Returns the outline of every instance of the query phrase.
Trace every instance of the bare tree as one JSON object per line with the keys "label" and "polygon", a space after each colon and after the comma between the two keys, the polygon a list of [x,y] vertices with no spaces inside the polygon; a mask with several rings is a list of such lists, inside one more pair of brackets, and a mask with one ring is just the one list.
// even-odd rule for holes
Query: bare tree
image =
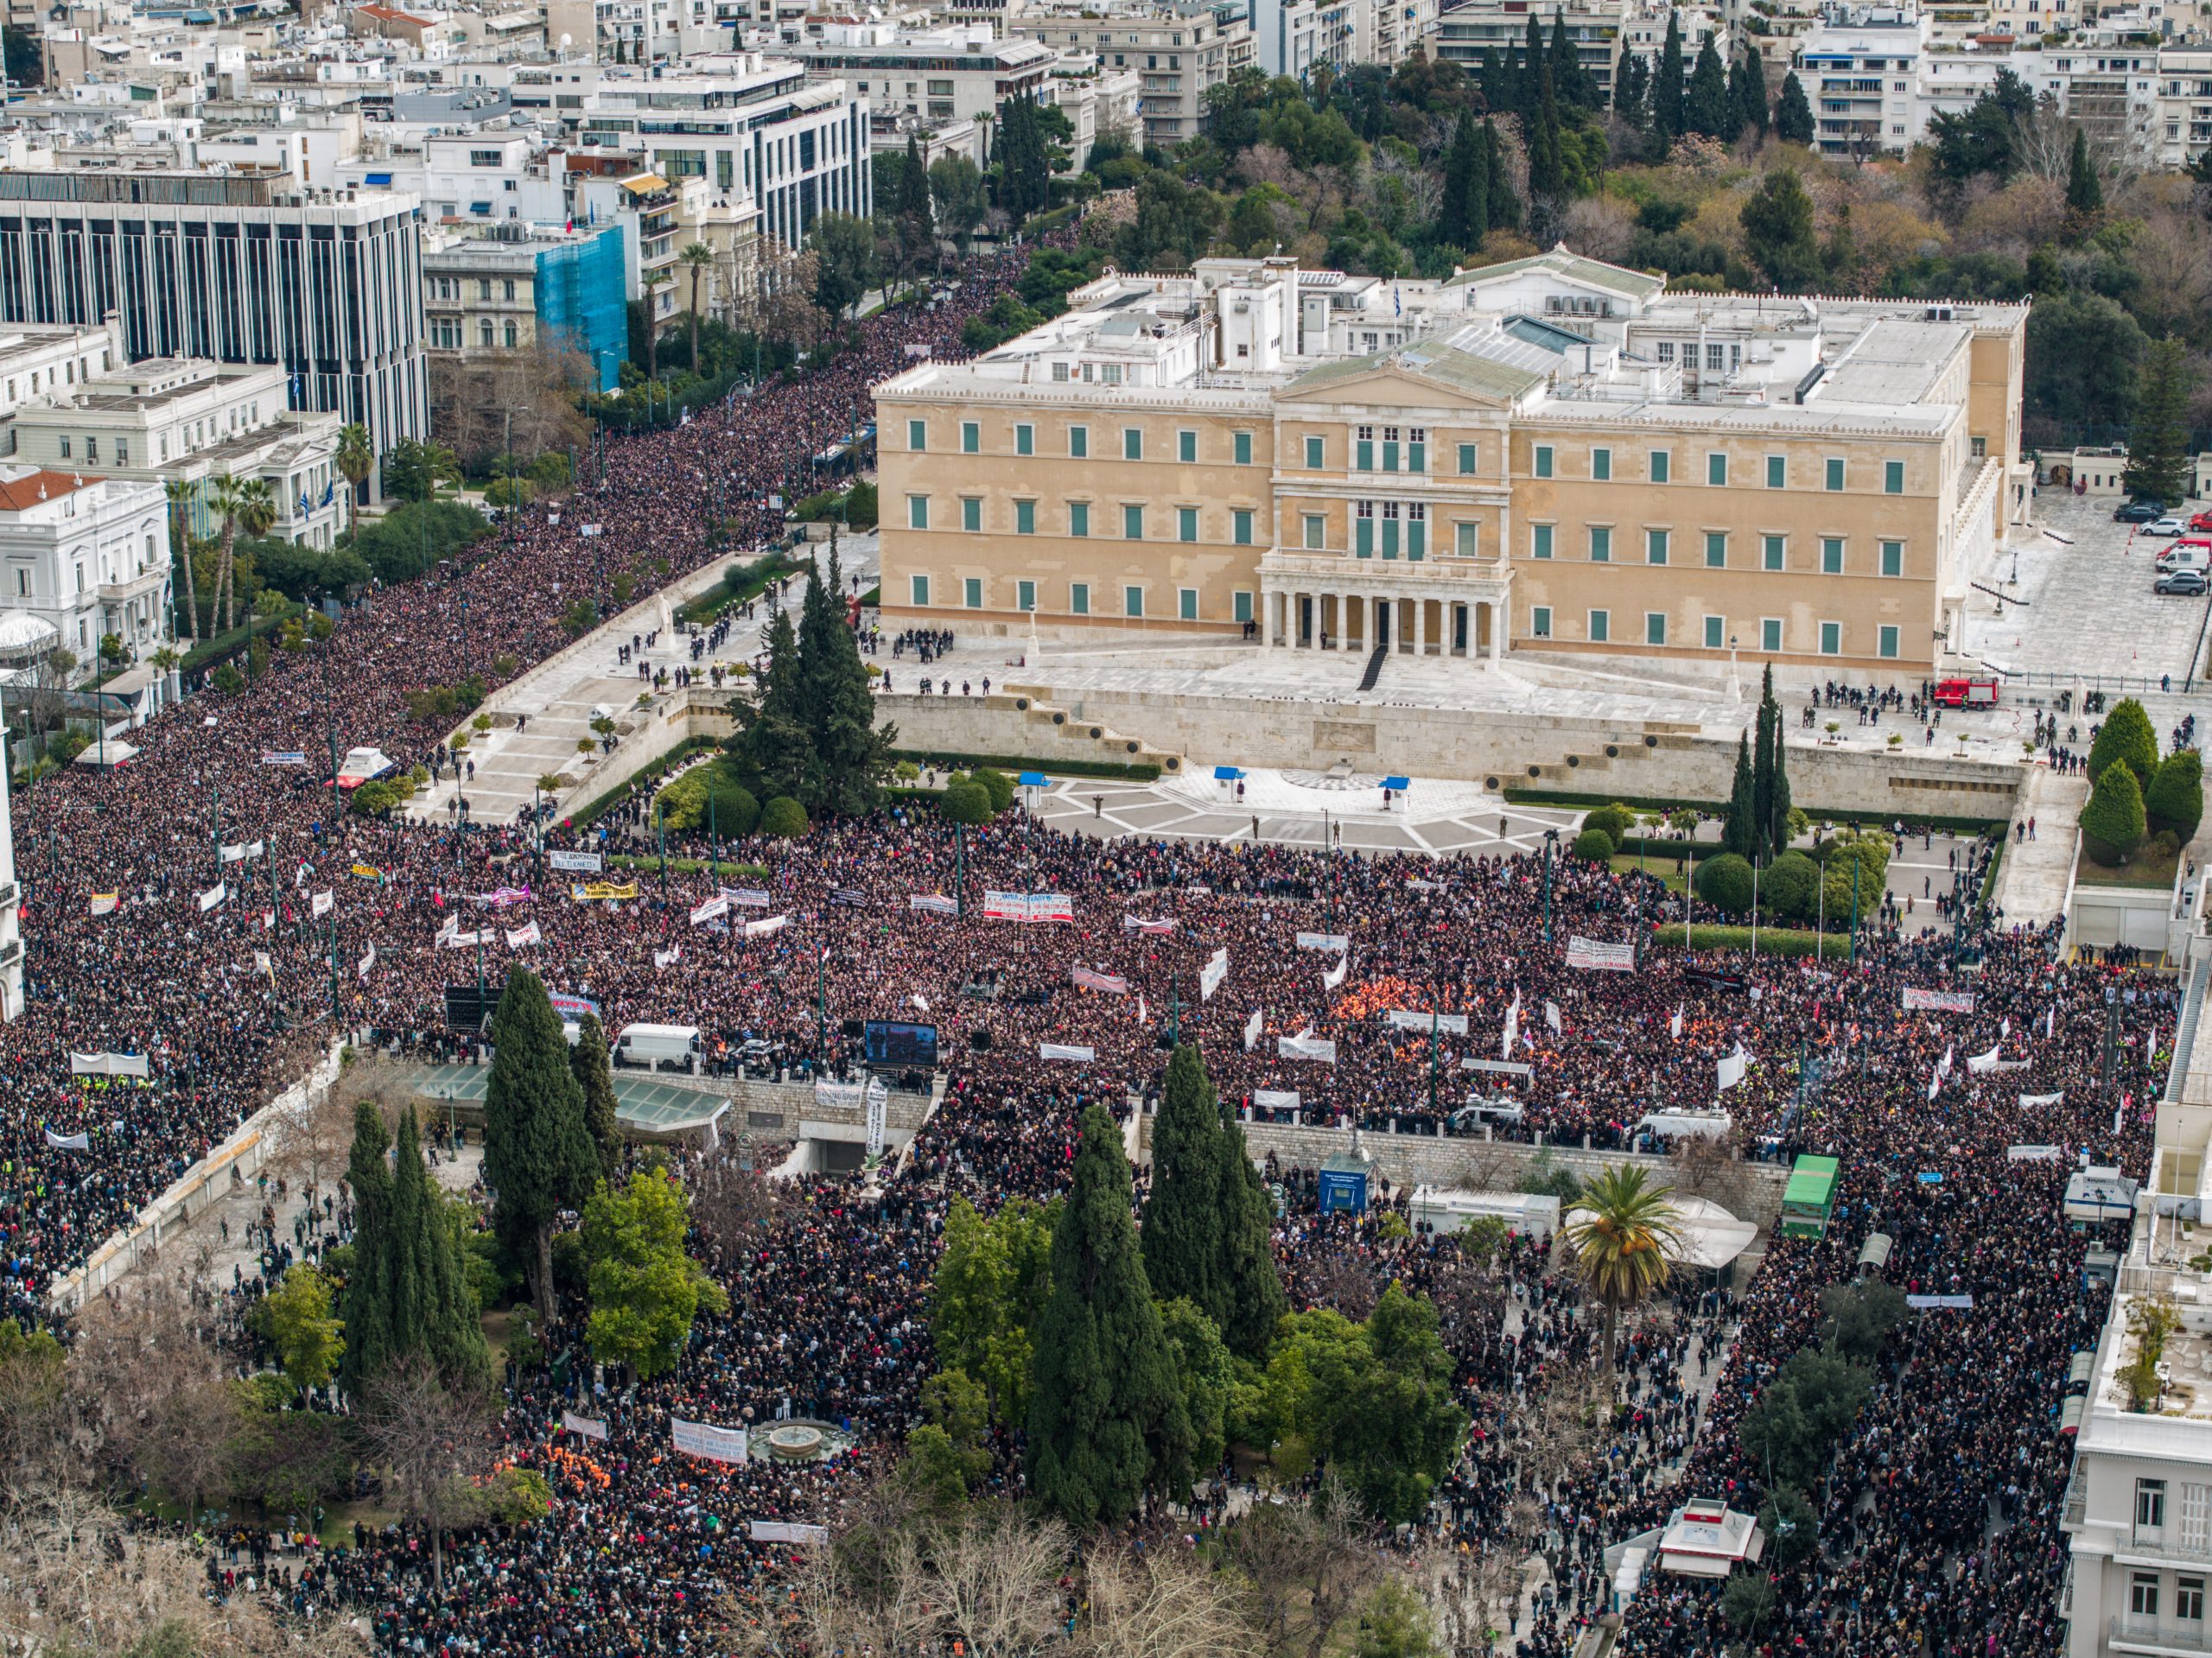
{"label": "bare tree", "polygon": [[1745,1166],[1740,1156],[1740,1132],[1732,1128],[1727,1134],[1717,1136],[1689,1134],[1678,1137],[1669,1154],[1671,1183],[1677,1192],[1707,1199],[1734,1213],[1739,1213],[1748,1196]]}
{"label": "bare tree", "polygon": [[429,1530],[435,1584],[442,1585],[442,1538],[446,1528],[472,1522],[484,1512],[484,1492],[476,1483],[490,1471],[495,1447],[486,1402],[477,1394],[450,1389],[431,1368],[416,1363],[401,1366],[372,1390],[366,1438],[378,1460],[387,1467],[401,1512]]}
{"label": "bare tree", "polygon": [[693,1171],[688,1182],[691,1193],[691,1218],[700,1230],[726,1251],[735,1248],[746,1239],[772,1227],[785,1207],[785,1191],[757,1166],[747,1170],[727,1157],[710,1159]]}
{"label": "bare tree", "polygon": [[1157,1548],[1141,1555],[1117,1543],[1096,1547],[1085,1564],[1084,1583],[1089,1610],[1077,1630],[1072,1651],[1087,1658],[1246,1658],[1257,1642],[1247,1598],[1188,1554]]}
{"label": "bare tree", "polygon": [[1499,1413],[1507,1438],[1523,1469],[1525,1487],[1549,1493],[1573,1467],[1601,1446],[1610,1428],[1614,1406],[1612,1380],[1595,1362],[1548,1367],[1541,1386],[1529,1388]]}
{"label": "bare tree", "polygon": [[597,384],[589,362],[562,337],[456,359],[439,357],[430,362],[430,385],[434,433],[467,464],[476,465],[505,451],[522,460],[582,445],[589,436],[589,424],[574,402],[578,390]]}
{"label": "bare tree", "polygon": [[1224,1558],[1250,1582],[1258,1651],[1271,1658],[1320,1658],[1332,1637],[1389,1572],[1349,1492],[1332,1480],[1320,1502],[1272,1502],[1258,1504],[1220,1534]]}

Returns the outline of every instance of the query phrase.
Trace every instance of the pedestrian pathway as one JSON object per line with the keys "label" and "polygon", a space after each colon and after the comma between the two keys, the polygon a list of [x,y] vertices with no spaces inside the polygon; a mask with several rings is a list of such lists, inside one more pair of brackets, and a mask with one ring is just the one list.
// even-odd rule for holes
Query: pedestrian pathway
{"label": "pedestrian pathway", "polygon": [[2091,788],[2088,778],[2062,776],[2046,766],[2033,767],[2015,805],[2012,823],[2024,827],[2032,819],[2037,830],[2034,840],[2023,840],[2015,833],[2007,836],[1992,901],[2007,924],[2044,925],[2064,911],[2072,884],[2076,827]]}

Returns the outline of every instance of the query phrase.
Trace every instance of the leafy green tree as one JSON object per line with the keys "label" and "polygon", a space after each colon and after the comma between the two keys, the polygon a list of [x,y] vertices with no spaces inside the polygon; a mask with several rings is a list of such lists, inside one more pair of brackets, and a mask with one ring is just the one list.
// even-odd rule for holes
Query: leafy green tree
{"label": "leafy green tree", "polygon": [[314,1266],[302,1262],[288,1268],[276,1287],[267,1294],[259,1311],[263,1330],[277,1354],[279,1366],[296,1388],[302,1394],[329,1382],[345,1349],[341,1322],[333,1312],[333,1286]]}
{"label": "leafy green tree", "polygon": [[1555,7],[1548,58],[1555,93],[1562,106],[1577,111],[1595,111],[1599,105],[1600,98],[1593,79],[1583,66],[1579,53],[1567,35],[1563,7]]}
{"label": "leafy green tree", "polygon": [[585,1119],[582,1092],[571,1071],[562,1025],[542,984],[525,967],[513,965],[492,1023],[493,1062],[486,1083],[484,1174],[497,1195],[493,1222],[511,1250],[527,1263],[540,1320],[549,1327],[558,1312],[552,1273],[551,1239],[559,1212],[581,1207],[599,1178],[599,1156]]}
{"label": "leafy green tree", "polygon": [[999,133],[995,158],[1000,173],[1000,204],[1016,226],[1048,204],[1050,167],[1035,99],[1025,94],[1007,100],[1001,105]]}
{"label": "leafy green tree", "polygon": [[939,814],[949,821],[960,825],[976,826],[991,822],[997,815],[988,793],[980,784],[969,778],[954,778],[938,796]]}
{"label": "leafy green tree", "polygon": [[1740,916],[1749,912],[1754,896],[1753,873],[1748,860],[1732,851],[1703,861],[1696,865],[1694,881],[1697,897],[1713,908],[1729,915]]}
{"label": "leafy green tree", "polygon": [[1903,1292],[1880,1280],[1866,1280],[1849,1284],[1830,1286],[1821,1293],[1824,1338],[1829,1350],[1850,1361],[1869,1364],[1877,1358],[1892,1333],[1903,1324],[1909,1309]]}
{"label": "leafy green tree", "polygon": [[587,1011],[578,1022],[578,1039],[569,1051],[570,1070],[582,1092],[585,1127],[597,1152],[601,1178],[612,1181],[619,1170],[624,1144],[619,1126],[608,1047],[603,1028],[595,1014]]}
{"label": "leafy green tree", "polygon": [[1601,829],[1586,828],[1577,835],[1570,848],[1570,855],[1585,861],[1608,865],[1617,851],[1615,842]]}
{"label": "leafy green tree", "polygon": [[1759,834],[1756,793],[1756,772],[1751,757],[1748,734],[1739,734],[1739,746],[1732,780],[1731,798],[1721,841],[1728,852],[1747,860],[1757,854]]}
{"label": "leafy green tree", "polygon": [[757,798],[738,781],[733,767],[724,762],[692,767],[656,796],[656,810],[671,833],[709,831],[725,841],[744,837],[756,829],[761,808]]}
{"label": "leafy green tree", "polygon": [[390,1139],[375,1103],[364,1098],[355,1103],[354,1134],[346,1175],[356,1213],[352,1264],[346,1274],[343,1303],[346,1344],[340,1360],[340,1380],[347,1394],[357,1400],[385,1373],[395,1356],[392,1321],[390,1235],[393,1179],[385,1158]]}
{"label": "leafy green tree", "polygon": [[1779,1378],[1770,1380],[1741,1419],[1737,1439],[1747,1463],[1765,1482],[1803,1490],[1818,1478],[1825,1452],[1800,1406],[1794,1387]]}
{"label": "leafy green tree", "polygon": [[1792,1569],[1813,1554],[1818,1540],[1818,1515],[1810,1502],[1796,1490],[1785,1486],[1773,1493],[1758,1512],[1757,1524],[1770,1540],[1771,1560],[1784,1570]]}
{"label": "leafy green tree", "polygon": [[2079,820],[2086,849],[2094,861],[2107,866],[2121,863],[2141,845],[2147,829],[2142,794],[2133,772],[2124,763],[2114,762],[2099,775]]}
{"label": "leafy green tree", "polygon": [[1079,1531],[1118,1524],[1135,1510],[1147,1490],[1179,1497],[1177,1471],[1188,1467],[1193,1437],[1159,1314],[1145,1278],[1132,1212],[1132,1185],[1119,1127],[1103,1106],[1094,1104],[1085,1111],[1065,1209],[1052,1233],[1052,1293],[1037,1325],[1034,1390],[1028,1418],[1027,1469],[1031,1490],[1047,1509]]}
{"label": "leafy green tree", "polygon": [[2177,749],[2160,764],[2145,794],[2145,804],[2148,828],[2153,832],[2170,831],[2184,845],[2193,837],[2202,817],[2203,797],[2201,756],[2194,748]]}
{"label": "leafy green tree", "polygon": [[1439,1317],[1433,1304],[1392,1282],[1362,1329],[1358,1343],[1320,1350],[1313,1375],[1313,1412],[1318,1432],[1315,1448],[1342,1472],[1366,1510],[1385,1524],[1410,1523],[1425,1511],[1437,1483],[1450,1471],[1468,1425],[1451,1386],[1455,1364],[1439,1337]]}
{"label": "leafy green tree", "polygon": [[1786,75],[1776,106],[1774,123],[1776,137],[1783,143],[1809,146],[1815,136],[1815,124],[1808,98],[1794,69]]}
{"label": "leafy green tree", "polygon": [[[950,1367],[925,1380],[920,1392],[926,1429],[940,1435],[957,1476],[961,1495],[989,1472],[993,1458],[988,1443],[991,1419],[988,1400],[982,1386],[957,1367]],[[913,1436],[910,1435],[910,1450],[913,1449]]]}
{"label": "leafy green tree", "polygon": [[786,796],[779,796],[768,801],[761,810],[760,832],[771,838],[786,840],[798,838],[808,831],[810,825],[804,809],[798,801]]}
{"label": "leafy green tree", "polygon": [[1738,211],[1749,254],[1778,288],[1795,291],[1815,281],[1821,272],[1820,251],[1814,228],[1814,206],[1795,169],[1784,167],[1771,171]]}
{"label": "leafy green tree", "polygon": [[1178,1046],[1168,1064],[1161,1102],[1152,1128],[1152,1185],[1143,1210],[1141,1243],[1146,1274],[1154,1295],[1166,1303],[1185,1298],[1218,1327],[1226,1315],[1227,1287],[1221,1277],[1224,1263],[1219,1244],[1223,1210],[1220,1106],[1196,1045]]}
{"label": "leafy green tree", "polygon": [[595,1358],[629,1365],[642,1380],[651,1381],[673,1369],[701,1310],[717,1314],[728,1309],[728,1295],[684,1248],[690,1220],[688,1197],[663,1168],[650,1168],[634,1172],[618,1193],[602,1181],[584,1206],[582,1235],[590,1306],[587,1335]]}
{"label": "leafy green tree", "polygon": [[2063,288],[2046,293],[2039,285],[2037,301],[2029,314],[2024,375],[2028,411],[2063,423],[2117,425],[2131,421],[2137,403],[2139,370],[2148,343],[2143,330],[2126,310],[2107,295]]}
{"label": "leafy green tree", "polygon": [[451,450],[443,446],[411,438],[402,438],[384,455],[383,483],[385,492],[417,504],[429,501],[441,483],[459,481],[462,474],[460,464]]}
{"label": "leafy green tree", "polygon": [[2157,736],[2141,702],[2133,697],[2122,699],[2109,709],[2093,741],[2088,762],[2091,777],[2100,778],[2113,762],[2125,762],[2139,785],[2149,782],[2158,764]]}
{"label": "leafy green tree", "polygon": [[1447,1649],[1439,1639],[1437,1611],[1426,1598],[1403,1578],[1388,1577],[1361,1604],[1352,1636],[1351,1658],[1446,1658]]}
{"label": "leafy green tree", "polygon": [[1684,102],[1684,121],[1688,130],[1727,143],[1732,143],[1740,130],[1740,118],[1729,95],[1726,70],[1719,55],[1713,34],[1708,34],[1697,56]]}
{"label": "leafy green tree", "polygon": [[1732,1574],[1722,1593],[1721,1604],[1723,1616],[1730,1627],[1739,1633],[1748,1633],[1775,1615],[1779,1595],[1772,1579],[1764,1572],[1754,1570]]}
{"label": "leafy green tree", "polygon": [[[2034,114],[2036,97],[2027,82],[2009,68],[1999,68],[1990,88],[1957,116],[1938,111],[1930,118],[1929,131],[1933,168],[1938,178],[1958,186],[1978,175],[1989,175],[2000,184],[2007,181],[2021,164],[2021,133],[2024,123]],[[1811,126],[1808,110],[1805,141],[1810,141]]]}
{"label": "leafy green tree", "polygon": [[1235,1363],[1215,1324],[1196,1304],[1184,1297],[1160,1303],[1159,1312],[1192,1430],[1191,1469],[1193,1477],[1202,1477],[1219,1467],[1226,1452],[1226,1420],[1236,1378]]}
{"label": "leafy green tree", "polygon": [[942,1252],[931,1283],[930,1324],[935,1350],[945,1365],[971,1377],[983,1388],[991,1418],[1009,1429],[1020,1427],[1029,1417],[1035,1330],[1050,1293],[1053,1210],[1016,1197],[986,1221],[963,1196],[955,1195],[945,1218]]}
{"label": "leafy green tree", "polygon": [[843,321],[850,308],[875,283],[877,249],[871,221],[846,213],[830,212],[819,215],[808,234],[809,243],[817,256],[815,302],[833,319]]}
{"label": "leafy green tree", "polygon": [[2151,343],[2143,357],[2139,401],[2129,435],[2123,487],[2132,497],[2178,504],[2186,495],[2194,463],[2189,411],[2194,380],[2183,340],[2170,336]]}
{"label": "leafy green tree", "polygon": [[1758,896],[1763,905],[1776,915],[1793,919],[1810,918],[1815,910],[1821,872],[1819,866],[1802,852],[1788,850],[1780,853],[1761,873]]}
{"label": "leafy green tree", "polygon": [[1810,1346],[1798,1350],[1783,1365],[1777,1380],[1793,1389],[1807,1425],[1821,1444],[1822,1459],[1847,1438],[1872,1386],[1872,1374],[1864,1367]]}
{"label": "leafy green tree", "polygon": [[975,231],[987,215],[988,208],[983,177],[973,161],[963,156],[945,155],[931,162],[927,173],[930,194],[935,205],[938,230],[953,241],[956,251],[964,261],[971,248]]}

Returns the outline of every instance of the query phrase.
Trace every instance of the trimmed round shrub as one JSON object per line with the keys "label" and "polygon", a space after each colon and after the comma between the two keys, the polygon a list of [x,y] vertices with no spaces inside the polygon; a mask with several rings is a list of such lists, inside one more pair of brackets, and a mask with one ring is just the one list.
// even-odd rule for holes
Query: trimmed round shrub
{"label": "trimmed round shrub", "polygon": [[938,803],[941,814],[954,823],[977,825],[988,823],[996,815],[988,793],[982,785],[971,778],[963,776],[955,779],[940,794]]}
{"label": "trimmed round shrub", "polygon": [[2142,844],[2147,829],[2143,798],[2133,769],[2124,760],[2114,760],[2097,778],[2080,820],[2085,849],[2094,862],[2109,867],[2119,864]]}
{"label": "trimmed round shrub", "polygon": [[1598,809],[1586,815],[1583,825],[1585,830],[1595,829],[1605,833],[1617,848],[1636,829],[1636,815],[1625,807],[1616,803]]}
{"label": "trimmed round shrub", "polygon": [[805,811],[798,801],[787,796],[771,798],[761,810],[760,825],[760,831],[773,838],[790,839],[804,835],[810,827]]}
{"label": "trimmed round shrub", "polygon": [[2160,830],[2151,837],[2149,844],[2161,856],[2171,858],[2178,854],[2181,843],[2178,838],[2172,830]]}
{"label": "trimmed round shrub", "polygon": [[1697,896],[1715,909],[1727,914],[1744,914],[1751,909],[1753,893],[1752,871],[1747,860],[1732,852],[1707,860],[1698,866],[1694,880]]}
{"label": "trimmed round shrub", "polygon": [[1580,832],[1572,844],[1571,854],[1574,857],[1593,862],[1606,863],[1615,855],[1616,844],[1612,837],[1601,829],[1586,827]]}
{"label": "trimmed round shrub", "polygon": [[1851,832],[1825,842],[1818,851],[1820,861],[1831,866],[1842,865],[1847,880],[1849,865],[1854,860],[1865,867],[1861,890],[1878,893],[1883,888],[1892,846],[1888,835],[1878,833]]}
{"label": "trimmed round shrub", "polygon": [[977,767],[971,773],[972,779],[982,788],[989,798],[994,814],[1005,811],[1013,804],[1016,786],[1014,779],[1003,772],[991,767]]}
{"label": "trimmed round shrub", "polygon": [[1815,903],[1821,871],[1810,857],[1796,850],[1782,852],[1760,873],[1758,894],[1761,903],[1770,913],[1788,918],[1800,918],[1810,913]]}
{"label": "trimmed round shrub", "polygon": [[2156,733],[2139,702],[2129,697],[2113,706],[2094,738],[2089,757],[2089,775],[2099,779],[2115,760],[2127,764],[2139,787],[2150,780],[2158,764]]}
{"label": "trimmed round shrub", "polygon": [[2194,749],[2180,749],[2161,762],[2145,795],[2145,818],[2154,830],[2171,831],[2178,843],[2184,843],[2193,837],[2204,812],[2201,755]]}

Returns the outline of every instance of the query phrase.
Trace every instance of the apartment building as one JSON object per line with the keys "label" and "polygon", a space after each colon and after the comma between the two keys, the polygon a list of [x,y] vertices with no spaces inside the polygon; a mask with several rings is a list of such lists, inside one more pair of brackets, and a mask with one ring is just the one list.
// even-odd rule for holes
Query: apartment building
{"label": "apartment building", "polygon": [[13,454],[16,441],[14,421],[19,410],[105,374],[123,358],[118,331],[112,321],[99,325],[20,326],[0,327],[0,454]]}
{"label": "apartment building", "polygon": [[1137,115],[1142,143],[1169,148],[1202,130],[1206,91],[1257,59],[1251,20],[1241,0],[1034,0],[1005,23],[1011,36],[1095,55],[1102,67],[1139,73]]}
{"label": "apartment building", "polygon": [[1721,663],[1735,647],[1802,666],[1924,674],[1960,625],[1969,562],[2004,539],[2027,491],[2016,428],[2026,308],[1666,295],[1663,280],[1556,251],[1459,276],[1420,295],[1421,331],[1374,354],[1330,354],[1330,341],[1364,331],[1335,318],[1308,327],[1308,299],[1344,279],[1282,261],[1206,260],[1188,277],[1107,276],[1071,295],[1071,312],[969,364],[920,365],[878,386],[885,613],[899,622],[1075,637],[1100,629],[1254,635],[1275,649],[1378,649],[1492,661],[1512,649]]}
{"label": "apartment building", "polygon": [[88,327],[115,313],[126,358],[204,358],[234,365],[282,365],[293,405],[365,423],[378,455],[402,438],[428,435],[427,390],[423,377],[418,209],[414,196],[384,190],[304,191],[286,175],[60,168],[0,170],[0,321]]}
{"label": "apartment building", "polygon": [[813,80],[843,80],[867,100],[871,114],[901,113],[932,121],[995,121],[1001,104],[1014,97],[1043,97],[1058,54],[1039,42],[998,38],[988,23],[918,31],[873,22],[825,24],[819,37],[785,48]]}
{"label": "apartment building", "polygon": [[626,349],[625,243],[620,225],[578,226],[564,222],[535,226],[503,222],[480,236],[426,231],[423,257],[427,353],[462,362],[487,354],[530,348],[542,340],[585,358],[598,390],[613,390]]}
{"label": "apartment building", "polygon": [[1796,67],[1814,112],[1815,145],[1824,154],[1859,158],[1909,149],[1924,132],[1925,107],[1918,97],[1918,77],[1927,53],[1931,18],[1914,6],[1835,8],[1820,26],[1805,33],[1796,54]]}
{"label": "apartment building", "polygon": [[[1555,17],[1563,18],[1567,37],[1581,66],[1610,103],[1615,70],[1630,21],[1638,10],[1635,0],[1574,0],[1561,5],[1546,5],[1540,0],[1468,0],[1441,13],[1433,46],[1435,56],[1457,62],[1471,73],[1478,70],[1486,50],[1497,52],[1503,60],[1525,47],[1528,22],[1532,12],[1537,18],[1546,42],[1550,41]],[[1686,60],[1694,61],[1695,47],[1686,47]]]}

